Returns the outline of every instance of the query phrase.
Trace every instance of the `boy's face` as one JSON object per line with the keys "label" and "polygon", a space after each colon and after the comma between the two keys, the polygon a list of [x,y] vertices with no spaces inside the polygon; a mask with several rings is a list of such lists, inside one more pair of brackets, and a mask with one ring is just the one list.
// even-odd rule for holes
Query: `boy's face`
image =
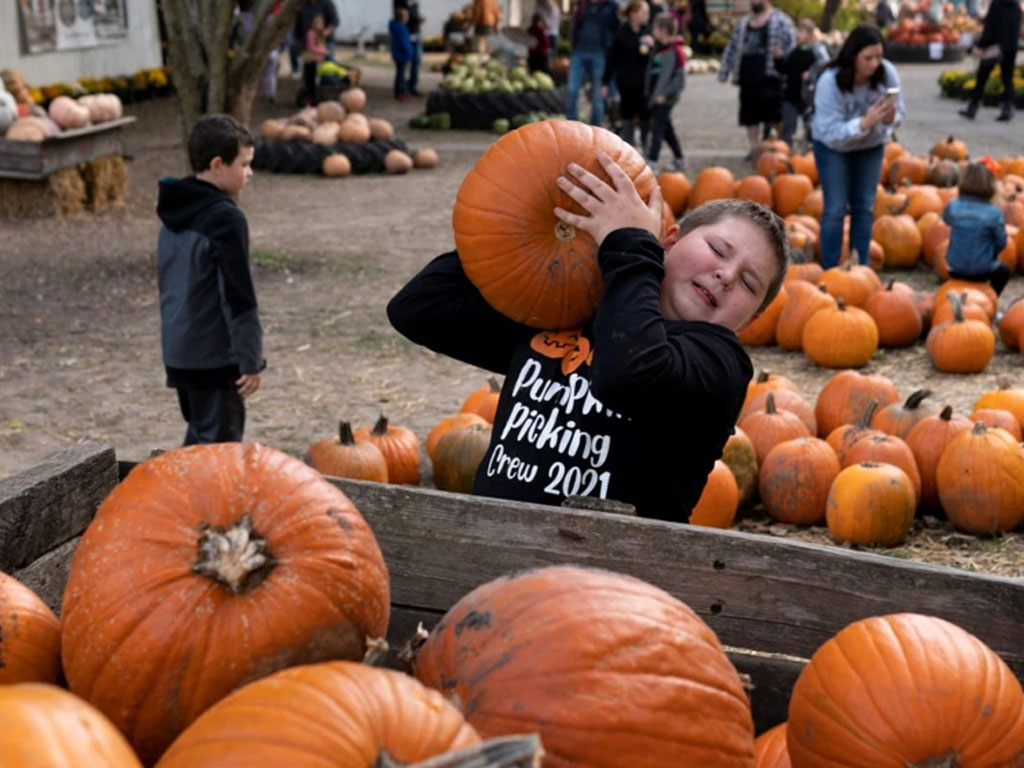
{"label": "boy's face", "polygon": [[216,157],[211,161],[208,180],[227,194],[237,197],[249,180],[253,173],[251,166],[254,154],[254,148],[250,146],[242,146],[232,163],[228,164],[220,157]]}
{"label": "boy's face", "polygon": [[667,320],[707,321],[738,332],[752,320],[765,297],[776,268],[776,259],[769,238],[755,225],[745,218],[733,216],[695,229],[681,238],[677,229],[670,229],[665,239],[665,275],[661,288],[661,308]]}
{"label": "boy's face", "polygon": [[803,45],[808,45],[812,41],[812,37],[810,33],[802,27],[797,27],[797,40],[798,44]]}
{"label": "boy's face", "polygon": [[660,43],[665,43],[671,38],[670,34],[663,28],[659,26],[655,26],[652,30],[652,35],[654,39]]}

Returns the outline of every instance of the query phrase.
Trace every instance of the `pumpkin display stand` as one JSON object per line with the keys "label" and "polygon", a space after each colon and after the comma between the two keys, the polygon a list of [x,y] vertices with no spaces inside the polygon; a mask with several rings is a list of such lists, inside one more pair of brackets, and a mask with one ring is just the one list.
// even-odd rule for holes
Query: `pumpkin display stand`
{"label": "pumpkin display stand", "polygon": [[58,215],[75,215],[87,208],[98,212],[123,203],[127,176],[121,132],[123,128],[135,122],[135,117],[125,117],[96,125],[64,132],[41,142],[10,141],[0,138],[0,218],[43,218]]}
{"label": "pumpkin display stand", "polygon": [[344,154],[349,160],[353,174],[380,173],[385,171],[385,157],[389,151],[397,149],[409,155],[410,150],[404,142],[398,139],[363,142],[341,143],[331,146],[299,141],[281,141],[261,139],[256,142],[252,166],[256,170],[278,173],[307,174],[321,174],[324,158],[332,154]]}
{"label": "pumpkin display stand", "polygon": [[491,130],[494,120],[500,118],[511,119],[517,115],[533,112],[556,113],[564,112],[566,103],[566,91],[563,86],[555,89],[512,93],[489,92],[485,93],[469,93],[451,92],[440,89],[433,90],[427,95],[426,115],[445,113],[451,116],[451,127],[455,129]]}
{"label": "pumpkin display stand", "polygon": [[[1017,678],[1024,678],[1024,646],[1020,641],[1020,618],[1024,600],[1024,581],[914,562],[876,554],[738,531],[704,528],[599,511],[514,502],[407,486],[328,478],[350,498],[372,529],[391,576],[388,666],[403,668],[397,653],[415,634],[419,623],[431,629],[449,609],[480,585],[513,571],[568,563],[615,571],[644,580],[688,604],[715,632],[738,671],[748,677],[755,725],[759,733],[785,720],[794,683],[812,655],[834,635],[852,622],[872,616],[905,612],[929,614],[957,624],[999,654]],[[0,480],[0,568],[36,592],[53,610],[59,610],[72,555],[102,500],[136,464],[118,459],[112,446],[87,440],[18,475]]]}

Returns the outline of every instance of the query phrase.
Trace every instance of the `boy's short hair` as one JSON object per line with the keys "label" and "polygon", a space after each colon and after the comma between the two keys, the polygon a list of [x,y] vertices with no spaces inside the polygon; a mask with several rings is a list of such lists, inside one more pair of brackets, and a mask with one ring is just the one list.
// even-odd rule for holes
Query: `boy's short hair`
{"label": "boy's short hair", "polygon": [[699,227],[714,224],[726,218],[738,217],[747,219],[764,234],[770,243],[776,259],[776,269],[770,280],[766,295],[756,312],[761,313],[778,294],[785,278],[789,262],[788,252],[789,248],[784,221],[776,214],[764,206],[753,201],[741,199],[720,199],[708,202],[689,212],[678,222],[680,239]]}
{"label": "boy's short hair", "polygon": [[995,176],[982,162],[969,162],[962,171],[958,185],[960,194],[988,200],[995,194],[996,186]]}
{"label": "boy's short hair", "polygon": [[406,21],[409,17],[409,10],[404,7],[399,7],[395,9],[395,13],[394,18],[401,21]]}
{"label": "boy's short hair", "polygon": [[675,35],[678,30],[678,22],[674,15],[667,13],[661,13],[656,16],[653,23],[653,28],[662,30],[671,35]]}
{"label": "boy's short hair", "polygon": [[193,172],[198,173],[208,170],[213,159],[219,156],[227,165],[233,163],[242,147],[254,147],[254,139],[250,131],[232,116],[224,114],[202,116],[192,129],[188,144],[189,159]]}
{"label": "boy's short hair", "polygon": [[808,17],[802,17],[797,24],[798,29],[801,29],[809,34],[814,35],[818,30],[816,22],[812,19]]}

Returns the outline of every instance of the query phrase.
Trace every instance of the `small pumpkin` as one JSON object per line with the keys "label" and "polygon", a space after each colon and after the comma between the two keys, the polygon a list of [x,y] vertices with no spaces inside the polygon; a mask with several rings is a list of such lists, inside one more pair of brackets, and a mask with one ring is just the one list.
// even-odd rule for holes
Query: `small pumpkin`
{"label": "small pumpkin", "polygon": [[349,421],[340,421],[338,436],[317,441],[308,450],[309,464],[325,475],[379,482],[388,482],[387,463],[384,456],[375,444],[367,440],[356,441]]}
{"label": "small pumpkin", "polygon": [[764,732],[755,739],[754,745],[755,755],[753,768],[792,768],[786,743],[787,723],[782,723]]}
{"label": "small pumpkin", "polygon": [[865,408],[863,413],[853,422],[836,427],[826,438],[827,442],[836,454],[839,461],[843,466],[848,451],[856,442],[867,437],[884,435],[885,433],[871,426],[871,422],[878,407],[878,401],[872,399]]}
{"label": "small pumpkin", "polygon": [[913,185],[919,185],[925,182],[928,170],[927,159],[906,155],[891,163],[887,177],[889,186],[897,187],[905,180]]}
{"label": "small pumpkin", "polygon": [[775,211],[782,217],[798,212],[802,207],[807,196],[813,191],[814,185],[812,181],[808,176],[798,173],[787,173],[775,176],[771,183],[771,192]]}
{"label": "small pumpkin", "polygon": [[414,150],[413,157],[414,167],[418,168],[427,169],[436,167],[438,162],[438,156],[435,150],[431,148],[425,147]]}
{"label": "small pumpkin", "polygon": [[744,177],[737,182],[734,197],[753,201],[772,209],[772,184],[763,176],[755,174]]}
{"label": "small pumpkin", "polygon": [[921,335],[923,327],[923,322],[919,309],[914,303],[913,290],[901,283],[904,289],[894,290],[896,284],[894,280],[890,280],[885,289],[872,294],[863,308],[875,321],[879,335],[879,345],[885,348],[891,348],[908,346],[916,342]]}
{"label": "small pumpkin", "polygon": [[325,146],[332,146],[339,142],[340,123],[332,122],[322,123],[316,126],[312,133],[312,141],[317,144]]}
{"label": "small pumpkin", "polygon": [[23,682],[58,683],[61,677],[60,644],[60,625],[55,615],[32,590],[11,576],[0,571],[0,686]]}
{"label": "small pumpkin", "polygon": [[816,433],[817,426],[815,419],[813,406],[808,403],[798,392],[782,388],[774,390],[764,391],[746,400],[740,414],[740,419],[751,413],[766,410],[767,394],[772,394],[775,400],[776,408],[794,413],[803,421],[812,435]]}
{"label": "small pumpkin", "polygon": [[460,413],[473,413],[480,416],[489,423],[493,423],[498,405],[501,391],[501,383],[494,377],[489,377],[485,385],[475,390],[467,396],[460,408]]}
{"label": "small pumpkin", "polygon": [[906,269],[914,267],[921,256],[922,238],[914,219],[908,214],[881,216],[875,220],[872,230],[872,238],[880,244],[884,253],[885,264],[886,268]]}
{"label": "small pumpkin", "polygon": [[441,436],[436,445],[433,458],[433,473],[435,486],[440,490],[471,494],[477,470],[489,447],[491,438],[491,426],[485,423],[450,429]]}
{"label": "small pumpkin", "polygon": [[941,213],[946,204],[943,200],[934,186],[925,184],[914,188],[908,192],[908,204],[905,214],[915,221],[927,213]]}
{"label": "small pumpkin", "polygon": [[362,428],[353,433],[356,440],[367,440],[374,444],[383,455],[387,464],[388,482],[395,484],[408,484],[415,485],[419,483],[420,441],[412,431],[404,427],[392,425],[382,413],[372,428]]}
{"label": "small pumpkin", "polygon": [[737,512],[739,503],[739,490],[737,482],[730,469],[722,460],[716,460],[710,473],[697,503],[692,509],[688,522],[693,525],[726,529],[731,526]]}
{"label": "small pumpkin", "polygon": [[[984,295],[979,292],[972,292],[964,291],[959,294],[961,313],[966,320],[977,320],[987,324],[990,322],[991,318],[983,304],[977,302],[977,297]],[[931,321],[934,326],[953,319],[953,305],[948,299],[948,293],[942,300],[934,305]]]}
{"label": "small pumpkin", "polygon": [[963,314],[959,297],[953,294],[948,298],[952,305],[953,319],[932,327],[926,340],[926,349],[934,367],[938,370],[948,373],[977,373],[985,369],[994,352],[995,336],[990,326],[978,320],[965,319]]}
{"label": "small pumpkin", "polygon": [[879,463],[890,464],[899,468],[907,475],[914,490],[914,502],[916,508],[921,492],[921,482],[919,470],[912,452],[903,440],[893,435],[881,434],[866,436],[852,444],[846,452],[842,462],[844,467],[862,463]]}
{"label": "small pumpkin", "polygon": [[820,768],[827,766],[1011,766],[1024,749],[1024,697],[1020,684],[1005,662],[981,641],[952,623],[936,617],[905,613],[866,618],[852,623],[826,642],[814,654],[794,685],[788,711],[787,745],[793,765]]}
{"label": "small pumpkin", "polygon": [[351,171],[351,163],[349,159],[346,155],[339,153],[333,153],[324,158],[322,165],[322,170],[325,176],[332,177],[343,177],[349,175]]}
{"label": "small pumpkin", "polygon": [[284,120],[276,119],[269,119],[262,121],[260,127],[260,136],[265,139],[272,140],[278,140],[282,138],[286,124]]}
{"label": "small pumpkin", "polygon": [[963,141],[950,134],[947,138],[938,142],[932,147],[931,154],[939,158],[956,161],[966,160],[969,155],[967,146]]}
{"label": "small pumpkin", "polygon": [[748,346],[761,346],[773,344],[775,340],[776,326],[780,315],[788,300],[788,291],[786,286],[782,286],[776,296],[763,311],[744,328],[736,333],[741,342]]}
{"label": "small pumpkin", "polygon": [[791,250],[790,256],[790,260],[785,279],[785,283],[794,282],[806,282],[813,287],[817,287],[823,272],[821,265],[815,262],[806,260],[804,255]]}
{"label": "small pumpkin", "polygon": [[970,422],[982,422],[991,428],[1000,428],[1007,432],[1018,442],[1024,440],[1020,423],[1012,413],[1004,409],[983,408],[974,410],[970,416]]}
{"label": "small pumpkin", "polygon": [[962,432],[951,440],[943,453],[936,470],[936,480],[940,502],[949,519],[959,528],[978,535],[992,535],[1013,530],[1024,521],[1024,449],[1009,433],[997,428],[991,428],[981,421],[975,423],[971,430]]}
{"label": "small pumpkin", "polygon": [[909,532],[914,518],[916,497],[912,483],[903,470],[891,464],[877,463],[864,463],[847,466],[837,475],[828,495],[826,521],[831,535],[838,541],[861,545],[894,546],[902,542]]}
{"label": "small pumpkin", "polygon": [[758,469],[756,451],[751,440],[739,426],[735,426],[733,433],[728,439],[724,447],[721,460],[729,467],[737,484],[739,493],[739,505],[743,507],[753,503],[756,499],[758,484]]}
{"label": "small pumpkin", "polygon": [[998,389],[990,390],[982,394],[974,404],[973,408],[976,410],[980,408],[997,408],[1006,410],[1012,413],[1024,428],[1024,388],[1010,386],[1008,380],[1000,380]]}
{"label": "small pumpkin", "polygon": [[347,112],[359,112],[366,106],[367,98],[365,91],[358,87],[351,87],[341,92],[339,99],[341,104]]}
{"label": "small pumpkin", "polygon": [[874,319],[864,310],[854,306],[847,307],[843,298],[839,297],[835,308],[827,308],[813,314],[807,321],[802,336],[802,347],[805,354],[816,364],[823,367],[840,368],[860,367],[868,363],[878,349],[879,334]]}
{"label": "small pumpkin", "polygon": [[796,154],[791,154],[790,159],[794,172],[798,174],[802,174],[811,179],[812,182],[816,187],[819,183],[819,177],[814,159],[813,152],[809,151],[802,155]]}
{"label": "small pumpkin", "polygon": [[921,477],[920,507],[933,509],[939,505],[936,472],[939,461],[945,449],[953,438],[961,432],[970,430],[974,424],[964,416],[953,416],[952,407],[947,404],[938,415],[927,416],[915,425],[907,435],[906,442],[913,454]]}
{"label": "small pumpkin", "polygon": [[940,218],[939,218],[922,232],[922,255],[924,259],[929,266],[933,266],[938,248],[940,244],[948,239],[951,233],[951,228]]}
{"label": "small pumpkin", "polygon": [[675,216],[680,216],[686,208],[687,202],[690,192],[690,183],[686,175],[680,172],[667,172],[660,173],[657,180],[662,192],[663,199],[670,207]]}
{"label": "small pumpkin", "polygon": [[744,406],[760,394],[781,389],[789,390],[795,393],[799,393],[798,387],[786,376],[769,371],[762,368],[755,377],[749,382],[744,402]]}
{"label": "small pumpkin", "polygon": [[870,296],[876,289],[864,271],[856,269],[855,259],[849,259],[842,265],[825,270],[822,275],[821,281],[825,286],[827,291],[836,298],[842,298],[848,306],[863,307]]}
{"label": "small pumpkin", "polygon": [[308,142],[312,141],[313,135],[312,130],[307,126],[300,124],[290,124],[285,126],[280,137],[282,141],[297,141]]}
{"label": "small pumpkin", "polygon": [[381,118],[368,118],[368,126],[373,140],[382,141],[390,141],[394,136],[394,128],[390,122]]}
{"label": "small pumpkin", "polygon": [[915,390],[903,404],[893,403],[882,407],[877,410],[871,421],[871,426],[887,434],[904,439],[917,422],[937,412],[937,408],[925,400],[933,394],[929,388]]}
{"label": "small pumpkin", "polygon": [[413,160],[405,153],[397,149],[391,149],[385,157],[385,168],[389,174],[404,174],[413,168]]}
{"label": "small pumpkin", "polygon": [[819,393],[815,408],[815,415],[818,425],[818,435],[827,437],[838,426],[855,422],[864,412],[871,400],[877,400],[879,406],[884,406],[899,400],[898,391],[892,381],[881,375],[863,374],[847,369],[832,376]]}
{"label": "small pumpkin", "polygon": [[814,218],[820,220],[823,214],[823,193],[821,189],[817,188],[805,197],[800,209],[801,212]]}
{"label": "small pumpkin", "polygon": [[803,437],[778,444],[768,452],[760,468],[759,481],[760,497],[769,515],[780,522],[804,525],[813,525],[824,522],[829,491],[835,478],[841,470],[840,462],[832,448],[823,440],[813,437]]}
{"label": "small pumpkin", "polygon": [[835,298],[830,295],[823,284],[809,290],[799,285],[786,286],[791,298],[780,314],[776,328],[776,342],[782,349],[803,350],[803,332],[808,320],[817,312],[837,306]]}
{"label": "small pumpkin", "polygon": [[699,173],[692,186],[688,200],[688,207],[694,210],[710,200],[731,198],[734,196],[735,180],[732,173],[727,168],[719,166],[710,166]]}
{"label": "small pumpkin", "polygon": [[756,153],[754,161],[755,171],[766,178],[774,178],[780,175],[790,174],[793,169],[789,161],[788,153],[778,151],[770,149]]}
{"label": "small pumpkin", "polygon": [[476,413],[463,413],[459,412],[445,418],[431,429],[425,442],[425,448],[429,458],[433,461],[436,447],[438,442],[445,433],[452,429],[476,425],[487,427],[490,423]]}
{"label": "small pumpkin", "polygon": [[333,100],[324,100],[316,105],[316,113],[317,121],[321,123],[330,122],[335,122],[340,123],[346,116],[346,111],[343,105],[339,101]]}
{"label": "small pumpkin", "polygon": [[777,409],[775,404],[774,393],[768,393],[764,410],[751,413],[739,420],[739,425],[750,438],[754,445],[759,468],[769,451],[779,443],[800,437],[811,436],[808,428],[798,416],[790,412]]}
{"label": "small pumpkin", "polygon": [[362,114],[350,114],[341,122],[338,137],[338,141],[346,143],[363,143],[371,140],[371,134],[368,120]]}

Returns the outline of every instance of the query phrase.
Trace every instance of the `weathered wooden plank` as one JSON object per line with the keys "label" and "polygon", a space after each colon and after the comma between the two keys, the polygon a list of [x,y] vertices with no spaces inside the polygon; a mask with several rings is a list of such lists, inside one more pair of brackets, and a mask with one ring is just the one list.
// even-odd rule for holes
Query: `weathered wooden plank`
{"label": "weathered wooden plank", "polygon": [[72,556],[81,538],[77,536],[38,558],[24,568],[15,571],[12,575],[31,589],[59,616],[65,587],[68,579]]}
{"label": "weathered wooden plank", "polygon": [[41,556],[81,533],[89,523],[100,503],[118,482],[118,469],[113,447],[97,441],[83,440],[76,445],[19,474],[0,480],[0,570],[10,572],[24,567]]}
{"label": "weathered wooden plank", "polygon": [[698,611],[726,645],[808,658],[826,640],[853,620],[886,613],[917,612],[944,617],[979,637],[1003,657],[1019,677],[1024,679],[1024,582],[848,550],[731,531],[720,531],[658,521],[332,478],[352,498],[374,530],[390,570],[393,602],[427,611],[443,611],[476,586],[511,571],[564,563],[606,568],[633,575],[665,589]]}
{"label": "weathered wooden plank", "polygon": [[[739,673],[746,675],[750,678],[751,688],[749,692],[756,733],[760,733],[787,719],[790,693],[797,678],[806,663],[805,659],[776,654],[762,654],[741,648],[726,648],[726,652]],[[387,638],[388,652],[380,665],[407,672],[407,667],[398,657],[398,653],[414,634],[420,623],[429,632],[444,614],[440,612],[419,610],[393,603]]]}

